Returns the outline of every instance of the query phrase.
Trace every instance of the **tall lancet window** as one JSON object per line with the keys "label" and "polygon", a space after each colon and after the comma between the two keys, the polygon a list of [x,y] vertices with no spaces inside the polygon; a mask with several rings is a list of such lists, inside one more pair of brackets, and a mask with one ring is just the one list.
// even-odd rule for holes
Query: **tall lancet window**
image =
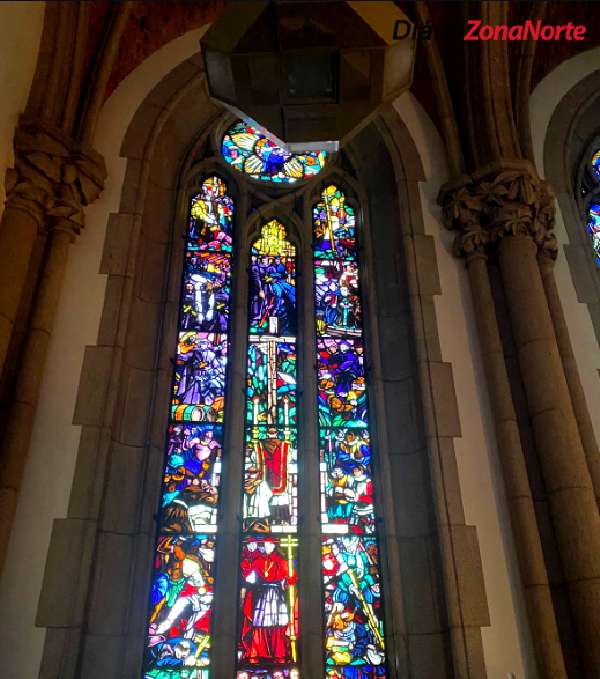
{"label": "tall lancet window", "polygon": [[[237,122],[212,140],[221,157],[213,160],[229,179],[208,175],[192,200],[185,238],[185,252],[168,427],[144,659],[144,679],[383,679],[388,676],[384,641],[382,589],[374,497],[373,462],[377,446],[371,429],[364,357],[363,319],[355,212],[341,189],[329,182],[314,207],[315,176],[327,158],[320,150],[292,155],[246,123]],[[247,249],[233,253],[234,205],[227,183],[236,187],[235,232]],[[297,303],[297,282],[302,281],[302,314]]]}
{"label": "tall lancet window", "polygon": [[590,236],[592,248],[597,266],[600,267],[600,148],[592,155],[591,166],[591,175],[594,183],[592,191],[592,196],[589,202],[588,209],[588,213],[587,230]]}
{"label": "tall lancet window", "polygon": [[372,454],[364,360],[364,342],[359,281],[357,237],[354,210],[346,204],[344,194],[333,184],[322,192],[321,201],[313,209],[313,243],[317,349],[319,442],[320,456],[322,547],[322,574],[324,586],[325,658],[327,677],[368,679],[386,676],[378,543],[373,500]]}
{"label": "tall lancet window", "polygon": [[220,486],[230,303],[233,203],[222,180],[213,175],[202,183],[200,193],[192,199],[186,241],[176,360],[172,388],[171,418],[166,449],[158,536],[155,555],[145,662],[145,677],[208,679],[210,675],[211,619],[213,604],[213,568],[218,517],[218,494]]}
{"label": "tall lancet window", "polygon": [[238,651],[238,677],[245,675],[265,679],[289,677],[296,668],[298,639],[298,612],[296,588],[296,564],[298,511],[297,422],[296,412],[297,350],[296,261],[294,245],[289,242],[284,226],[273,219],[261,227],[259,238],[252,244],[249,271],[249,317],[246,396],[242,542],[240,561],[240,613]]}

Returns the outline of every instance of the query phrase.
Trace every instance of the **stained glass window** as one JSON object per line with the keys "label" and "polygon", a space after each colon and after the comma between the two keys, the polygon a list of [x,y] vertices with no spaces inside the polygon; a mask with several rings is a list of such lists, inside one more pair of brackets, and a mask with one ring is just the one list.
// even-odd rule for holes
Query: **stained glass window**
{"label": "stained glass window", "polygon": [[600,182],[600,148],[593,154],[591,162],[592,171],[596,179]]}
{"label": "stained glass window", "polygon": [[322,169],[326,161],[326,150],[311,150],[301,154],[291,153],[281,147],[272,139],[250,124],[239,120],[226,131],[222,141],[222,154],[227,163],[236,170],[243,172],[254,179],[271,182],[285,184],[313,177]]}
{"label": "stained glass window", "polygon": [[[597,265],[600,266],[600,202],[592,202],[588,209],[588,215],[587,230],[592,240],[592,245]],[[597,155],[600,161],[600,150]]]}
{"label": "stained glass window", "polygon": [[296,332],[297,324],[295,247],[288,239],[284,225],[273,220],[263,225],[259,237],[251,247],[249,274],[249,326],[248,333],[242,542],[240,561],[240,595],[237,679],[293,679],[297,678],[298,615],[296,577],[297,562],[298,484],[296,396],[297,368]]}
{"label": "stained glass window", "polygon": [[192,202],[185,249],[184,282],[180,302],[179,331],[173,385],[171,416],[167,440],[159,518],[159,528],[155,555],[144,669],[144,679],[208,679],[211,660],[211,619],[213,603],[213,569],[217,523],[218,494],[220,485],[230,302],[233,203],[222,180],[214,176],[206,179]]}
{"label": "stained glass window", "polygon": [[386,662],[384,642],[378,543],[373,500],[372,450],[369,429],[369,412],[365,380],[362,315],[359,285],[355,215],[341,190],[330,184],[322,193],[321,200],[313,209],[313,243],[317,344],[318,409],[320,461],[322,553],[322,575],[324,588],[325,656],[326,675],[330,679],[370,679],[386,677]]}

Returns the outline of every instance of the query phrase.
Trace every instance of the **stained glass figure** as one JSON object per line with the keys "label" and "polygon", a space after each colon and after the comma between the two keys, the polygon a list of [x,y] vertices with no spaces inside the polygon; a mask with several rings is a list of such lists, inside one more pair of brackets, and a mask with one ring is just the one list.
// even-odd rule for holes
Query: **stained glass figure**
{"label": "stained glass figure", "polygon": [[240,621],[238,643],[238,678],[293,679],[298,678],[297,661],[298,623],[296,593],[296,561],[298,510],[298,476],[296,410],[296,384],[297,376],[296,343],[297,312],[295,290],[295,248],[289,241],[284,226],[274,219],[262,226],[259,237],[251,247],[248,344],[243,501],[243,544],[240,557]]}
{"label": "stained glass figure", "polygon": [[209,679],[211,638],[210,625],[213,601],[213,568],[217,525],[217,512],[222,459],[222,427],[225,391],[230,293],[233,203],[222,180],[214,176],[203,181],[200,192],[192,199],[186,241],[183,290],[181,295],[177,357],[172,387],[171,417],[165,459],[156,551],[144,667],[144,679]]}
{"label": "stained glass figure", "polygon": [[160,536],[156,550],[148,639],[146,651],[145,678],[162,679],[187,676],[208,679],[209,675],[207,669],[210,662],[210,624],[213,596],[214,537],[197,534],[191,536],[174,535]]}
{"label": "stained glass figure", "polygon": [[247,430],[246,437],[244,489],[244,529],[248,531],[263,532],[295,532],[297,528],[297,510],[298,506],[297,487],[298,478],[296,432],[290,427],[255,426]]}
{"label": "stained glass figure", "polygon": [[232,252],[232,234],[233,200],[228,196],[226,184],[216,176],[205,180],[200,193],[192,200],[191,211],[191,217],[187,236],[188,240],[187,247],[188,251],[202,250],[213,251]]}
{"label": "stained glass figure", "polygon": [[355,261],[315,260],[316,315],[317,331],[320,337],[357,336],[361,335],[361,310],[358,287],[358,273]]}
{"label": "stained glass figure", "polygon": [[296,335],[295,247],[287,241],[284,226],[273,220],[263,226],[260,237],[251,247],[250,284],[250,332],[260,334]]}
{"label": "stained glass figure", "polygon": [[225,371],[227,359],[227,339],[225,335],[214,333],[198,333],[185,331],[179,334],[176,371],[173,388],[172,417],[176,420],[222,422],[223,416],[225,381]]}
{"label": "stained glass figure", "polygon": [[328,677],[362,677],[366,678],[385,677],[385,647],[381,609],[381,595],[377,541],[372,537],[346,536],[323,539],[322,547],[322,567],[325,596],[325,658]]}
{"label": "stained glass figure", "polygon": [[343,192],[331,184],[322,191],[321,200],[313,209],[313,243],[317,347],[317,362],[321,499],[322,561],[325,594],[324,603],[326,676],[330,679],[384,679],[386,675],[377,533],[374,508],[374,485],[372,469],[372,454],[364,364],[363,336],[354,209],[346,203]]}
{"label": "stained glass figure", "polygon": [[241,588],[240,593],[240,640],[238,653],[240,669],[280,670],[290,670],[296,658],[296,648],[298,636],[297,617],[296,564],[297,538],[293,536],[274,537],[270,536],[249,536],[243,539],[240,563]]}
{"label": "stained glass figure", "polygon": [[[590,205],[588,212],[587,230],[590,235],[597,265],[600,266],[600,203],[595,202]],[[600,154],[599,157],[599,163],[600,161]]]}
{"label": "stained glass figure", "polygon": [[322,169],[326,161],[326,150],[307,151],[301,154],[291,153],[277,145],[275,141],[252,125],[243,121],[238,121],[227,130],[222,141],[222,154],[226,162],[237,171],[243,172],[254,179],[282,184],[290,183],[313,177]]}
{"label": "stained glass figure", "polygon": [[344,194],[336,187],[332,185],[326,188],[322,193],[322,201],[313,208],[313,249],[315,258],[329,259],[352,260],[356,259],[355,216],[354,209],[346,204]]}
{"label": "stained glass figure", "polygon": [[184,278],[183,303],[181,327],[187,330],[198,330],[222,333],[226,332],[228,320],[228,305],[230,294],[230,256],[222,253],[190,251],[186,252],[186,264]]}
{"label": "stained glass figure", "polygon": [[363,427],[367,426],[367,414],[363,357],[363,349],[361,341],[352,337],[341,339],[326,338],[318,340],[317,350],[318,382],[318,399],[319,419],[321,426],[348,426]]}
{"label": "stained glass figure", "polygon": [[600,148],[593,154],[591,162],[592,171],[596,179],[600,182]]}
{"label": "stained glass figure", "polygon": [[370,461],[371,457],[369,433],[367,429],[346,428],[320,429],[321,512],[322,531],[329,534],[340,533],[374,534],[375,530],[373,499],[373,486]]}
{"label": "stained glass figure", "polygon": [[217,527],[216,512],[221,471],[221,450],[222,430],[220,425],[172,424],[169,428],[169,441],[163,483],[161,528],[163,532],[189,533],[198,532],[215,532]]}

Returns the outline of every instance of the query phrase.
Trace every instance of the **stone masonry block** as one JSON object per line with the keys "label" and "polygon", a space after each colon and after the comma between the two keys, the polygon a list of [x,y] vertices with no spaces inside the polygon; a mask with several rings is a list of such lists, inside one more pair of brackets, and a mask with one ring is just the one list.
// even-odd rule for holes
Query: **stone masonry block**
{"label": "stone masonry block", "polygon": [[137,110],[125,134],[120,150],[120,155],[129,158],[135,158],[139,159],[143,158],[146,145],[158,117],[163,109],[161,106],[145,101]]}
{"label": "stone masonry block", "polygon": [[588,243],[571,243],[564,246],[565,253],[571,272],[578,300],[583,303],[593,303],[598,301],[599,295],[599,286],[597,280],[597,272],[591,265],[591,259]]}
{"label": "stone masonry block", "polygon": [[86,679],[104,679],[121,677],[125,676],[121,670],[121,660],[124,641],[123,637],[114,635],[106,635],[86,634],[83,646],[83,651],[81,663],[81,672],[79,676]]}
{"label": "stone masonry block", "polygon": [[383,379],[390,380],[396,380],[405,378],[414,372],[414,359],[412,341],[412,329],[408,313],[396,316],[381,318],[379,323],[381,360],[381,370]]}
{"label": "stone masonry block", "polygon": [[399,544],[402,575],[403,595],[405,603],[405,616],[407,633],[428,634],[440,632],[442,628],[440,616],[440,598],[442,594],[438,590],[437,584],[438,570],[432,554],[430,537],[400,538]]}
{"label": "stone masonry block", "polygon": [[443,633],[434,633],[432,634],[408,634],[408,642],[410,665],[410,676],[416,679],[448,679],[453,676],[450,660],[447,656],[446,651],[447,642]]}
{"label": "stone masonry block", "polygon": [[43,627],[73,627],[81,624],[96,528],[96,523],[90,520],[74,519],[54,519],[52,532],[36,619],[36,625]]}
{"label": "stone masonry block", "polygon": [[457,402],[453,379],[451,363],[430,362],[429,365],[431,380],[433,403],[438,436],[445,436],[456,437],[461,436],[461,428]]}
{"label": "stone masonry block", "polygon": [[45,635],[43,652],[38,679],[75,679],[81,639],[81,628],[48,628]]}
{"label": "stone masonry block", "polygon": [[409,454],[423,446],[420,423],[418,417],[416,386],[412,377],[401,381],[384,382],[385,405],[388,433],[388,445],[391,456],[396,455]]}
{"label": "stone masonry block", "polygon": [[109,383],[114,356],[112,347],[98,346],[89,346],[85,348],[81,378],[76,401],[73,423],[84,425],[98,425],[102,423],[106,396]]}
{"label": "stone masonry block", "polygon": [[111,447],[109,476],[105,494],[105,506],[102,519],[102,530],[129,534],[137,531],[139,525],[140,505],[144,471],[143,461],[144,449],[113,442]]}
{"label": "stone masonry block", "polygon": [[130,242],[134,226],[134,214],[111,213],[109,217],[100,268],[100,273],[107,274],[112,274],[125,275],[128,267],[128,259],[130,255]]}
{"label": "stone masonry block", "polygon": [[155,375],[154,371],[147,371],[127,367],[124,381],[125,385],[122,413],[117,438],[119,442],[134,446],[143,446],[146,442],[148,427]]}
{"label": "stone masonry block", "polygon": [[430,494],[430,476],[427,469],[426,450],[421,450],[409,455],[396,455],[390,457],[390,462],[392,477],[393,500],[395,509],[396,530],[400,537],[414,537],[428,535],[431,531],[432,515],[431,517],[432,505]]}
{"label": "stone masonry block", "polygon": [[137,269],[137,273],[134,291],[137,296],[144,301],[157,303],[163,301],[165,294],[165,276],[168,268],[166,258],[168,250],[166,245],[156,243],[147,239],[142,239],[140,243],[141,257]]}
{"label": "stone masonry block", "polygon": [[109,431],[96,426],[83,426],[78,450],[73,483],[70,497],[68,514],[69,518],[93,519],[97,518],[102,495],[104,488],[104,467],[109,440]]}
{"label": "stone masonry block", "polygon": [[474,526],[458,525],[450,527],[454,548],[454,554],[460,601],[464,624],[465,626],[482,627],[490,625],[490,620],[476,528]]}
{"label": "stone masonry block", "polygon": [[109,635],[122,633],[126,629],[131,585],[131,572],[134,538],[130,536],[112,533],[100,532],[96,557],[96,568],[88,624],[88,629],[91,634]]}
{"label": "stone masonry block", "polygon": [[416,260],[416,267],[421,296],[441,295],[441,286],[439,278],[435,248],[435,242],[433,236],[414,234],[413,238]]}
{"label": "stone masonry block", "polygon": [[126,342],[127,351],[126,361],[129,366],[144,370],[151,370],[155,367],[157,346],[162,314],[162,306],[154,302],[147,302],[135,297],[131,302],[130,317],[127,331]]}

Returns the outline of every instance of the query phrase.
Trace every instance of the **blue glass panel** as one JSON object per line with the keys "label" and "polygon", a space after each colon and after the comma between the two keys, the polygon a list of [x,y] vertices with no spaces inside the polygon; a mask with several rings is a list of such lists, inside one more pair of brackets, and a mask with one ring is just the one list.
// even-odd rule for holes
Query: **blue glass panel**
{"label": "blue glass panel", "polygon": [[318,339],[318,404],[320,425],[327,427],[346,426],[363,427],[367,426],[367,411],[362,342],[354,338],[340,339],[326,339]]}
{"label": "blue glass panel", "polygon": [[214,537],[200,534],[193,536],[164,535],[159,537],[156,550],[145,666],[144,679],[180,678],[187,676],[208,679],[207,669],[210,661],[210,622],[213,600]]}
{"label": "blue glass panel", "polygon": [[167,457],[163,481],[161,527],[161,531],[184,533],[216,531],[217,517],[218,488],[221,474],[222,429],[220,425],[173,424],[169,428],[169,439]]}
{"label": "blue glass panel", "polygon": [[361,307],[359,295],[357,263],[353,261],[315,260],[315,277],[316,315],[317,332],[320,337],[360,336],[361,332]]}
{"label": "blue glass panel", "polygon": [[372,472],[370,462],[371,458],[369,433],[367,429],[340,428],[336,429],[320,429],[321,518],[323,533],[341,533],[373,534],[375,530]]}
{"label": "blue glass panel", "polygon": [[227,329],[229,309],[229,301],[231,289],[230,276],[230,256],[226,254],[210,252],[187,251],[183,291],[181,328],[187,330],[197,330],[209,332],[225,333]]}
{"label": "blue glass panel", "polygon": [[232,235],[233,201],[227,194],[227,187],[218,177],[212,177],[204,181],[200,192],[192,201],[190,222],[187,237],[189,250],[198,250],[232,252]]}
{"label": "blue glass panel", "polygon": [[227,336],[211,333],[180,332],[179,336],[175,382],[173,387],[172,418],[178,420],[187,419],[193,421],[222,422],[223,416],[225,381],[225,372],[227,357]]}
{"label": "blue glass panel", "polygon": [[594,154],[591,161],[592,169],[594,175],[596,179],[600,181],[600,148]]}
{"label": "blue glass panel", "polygon": [[313,208],[313,249],[315,258],[328,259],[356,259],[356,251],[355,215],[353,209],[345,203],[344,194],[334,186],[329,186],[322,192],[322,201]]}
{"label": "blue glass panel", "polygon": [[291,183],[314,176],[321,170],[326,161],[326,152],[322,150],[310,151],[301,154],[291,153],[277,145],[275,141],[250,124],[240,121],[230,127],[224,135],[222,143],[222,154],[226,162],[237,171],[243,172],[254,179],[281,184]]}
{"label": "blue glass panel", "polygon": [[377,541],[373,538],[354,536],[324,538],[322,545],[322,568],[325,593],[325,629],[326,667],[329,672],[342,671],[342,674],[328,674],[328,676],[353,677],[357,676],[378,677],[385,676],[385,654]]}
{"label": "blue glass panel", "polygon": [[592,240],[592,245],[595,256],[596,262],[600,267],[600,203],[591,203],[588,214],[587,230]]}

